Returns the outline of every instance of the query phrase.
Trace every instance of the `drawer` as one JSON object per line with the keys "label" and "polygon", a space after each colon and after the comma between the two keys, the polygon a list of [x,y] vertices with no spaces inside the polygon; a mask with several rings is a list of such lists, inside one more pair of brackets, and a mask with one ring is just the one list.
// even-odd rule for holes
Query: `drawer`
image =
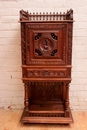
{"label": "drawer", "polygon": [[29,68],[28,68],[24,69],[24,70],[26,74],[26,76],[24,77],[29,78],[47,78],[45,77],[52,78],[50,77],[59,78],[66,78],[70,77],[70,73],[68,72],[70,72],[70,68],[31,68],[33,69]]}

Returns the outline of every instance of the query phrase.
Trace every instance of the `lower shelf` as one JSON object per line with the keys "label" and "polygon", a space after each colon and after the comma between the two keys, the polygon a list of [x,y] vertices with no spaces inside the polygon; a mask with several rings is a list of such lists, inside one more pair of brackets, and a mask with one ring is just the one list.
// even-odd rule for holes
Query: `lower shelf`
{"label": "lower shelf", "polygon": [[69,117],[65,117],[65,112],[63,106],[64,105],[59,104],[61,105],[57,104],[53,105],[52,104],[47,107],[47,105],[43,104],[45,105],[38,105],[35,104],[31,105],[29,110],[26,110],[24,109],[21,119],[21,122],[24,123],[57,123],[66,124],[73,123],[73,119],[72,116],[70,108],[69,110]]}

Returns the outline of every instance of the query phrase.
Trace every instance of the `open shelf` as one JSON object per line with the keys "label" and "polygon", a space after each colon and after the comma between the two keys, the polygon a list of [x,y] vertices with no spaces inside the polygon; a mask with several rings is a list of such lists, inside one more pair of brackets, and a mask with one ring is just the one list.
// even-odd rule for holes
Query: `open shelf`
{"label": "open shelf", "polygon": [[71,111],[69,110],[70,115],[69,117],[65,117],[65,115],[64,106],[61,104],[49,104],[51,105],[44,104],[40,105],[42,104],[32,104],[29,108],[29,110],[25,110],[25,108],[21,118],[21,122],[26,123],[61,123],[61,122],[66,124],[71,123],[73,122],[72,115],[71,116]]}
{"label": "open shelf", "polygon": [[37,113],[35,112],[42,113],[60,113],[64,112],[64,110],[63,105],[53,104],[51,104],[47,106],[47,104],[39,104],[41,105],[37,104],[39,105],[35,104],[33,104],[30,106],[29,113]]}

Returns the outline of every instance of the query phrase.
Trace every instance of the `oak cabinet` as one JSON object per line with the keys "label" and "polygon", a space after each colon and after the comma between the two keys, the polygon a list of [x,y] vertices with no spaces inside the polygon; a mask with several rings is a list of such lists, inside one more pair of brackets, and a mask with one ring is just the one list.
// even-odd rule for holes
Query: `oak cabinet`
{"label": "oak cabinet", "polygon": [[65,124],[73,122],[73,120],[71,112],[69,105],[69,85],[71,81],[71,72],[72,64],[71,66],[72,56],[72,42],[73,20],[73,10],[71,9],[65,13],[59,13],[61,14],[55,13],[51,14],[45,13],[41,14],[35,13],[32,14],[27,12],[23,10],[20,11],[21,36],[21,41],[22,73],[22,80],[24,84],[24,91],[25,95],[24,104],[25,107],[21,118],[21,122],[26,123],[63,123]]}

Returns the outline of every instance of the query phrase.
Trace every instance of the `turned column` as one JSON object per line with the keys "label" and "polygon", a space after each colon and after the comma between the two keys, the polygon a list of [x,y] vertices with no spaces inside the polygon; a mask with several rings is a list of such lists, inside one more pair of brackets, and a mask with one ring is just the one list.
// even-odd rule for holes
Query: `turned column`
{"label": "turned column", "polygon": [[66,92],[65,97],[65,116],[68,117],[69,117],[69,83],[65,83],[65,88]]}
{"label": "turned column", "polygon": [[29,88],[28,83],[26,83],[24,84],[25,88],[25,96],[24,100],[25,110],[29,110]]}

